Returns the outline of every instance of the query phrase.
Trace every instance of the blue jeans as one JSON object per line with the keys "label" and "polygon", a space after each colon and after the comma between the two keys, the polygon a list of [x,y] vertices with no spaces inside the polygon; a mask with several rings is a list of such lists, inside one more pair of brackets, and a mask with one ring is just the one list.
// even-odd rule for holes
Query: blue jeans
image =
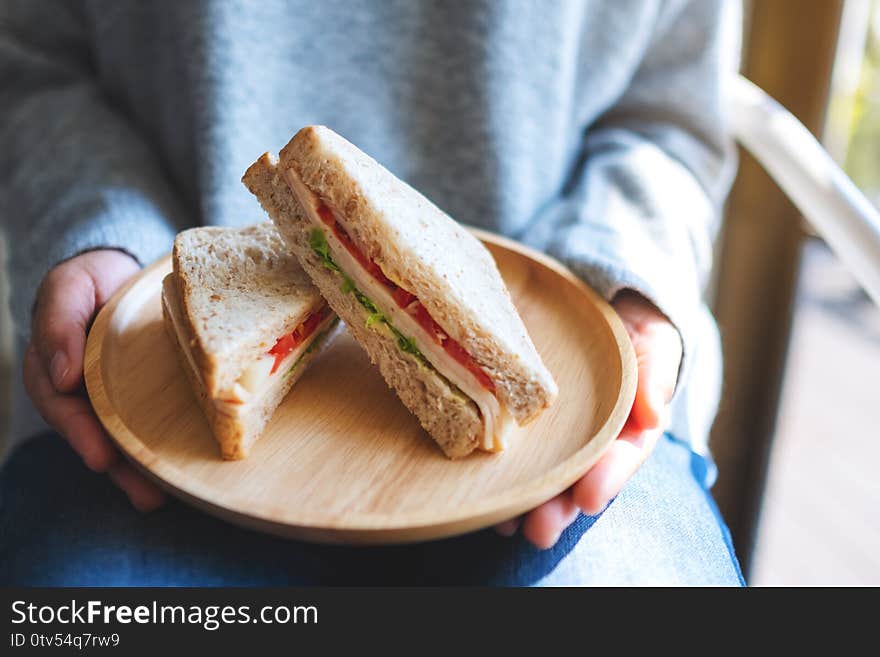
{"label": "blue jeans", "polygon": [[564,585],[649,584],[742,585],[743,581],[727,530],[706,487],[711,465],[668,434],[660,441],[653,455],[610,506],[600,516],[580,516],[550,551],[535,550],[520,536],[505,539],[488,530],[456,538],[416,545],[369,548],[313,545],[271,537],[226,524],[174,500],[153,514],[139,515],[105,477],[91,473],[56,435],[45,435],[27,442],[15,452],[0,476],[0,585],[143,585],[162,586],[362,584],[390,585],[411,584]]}

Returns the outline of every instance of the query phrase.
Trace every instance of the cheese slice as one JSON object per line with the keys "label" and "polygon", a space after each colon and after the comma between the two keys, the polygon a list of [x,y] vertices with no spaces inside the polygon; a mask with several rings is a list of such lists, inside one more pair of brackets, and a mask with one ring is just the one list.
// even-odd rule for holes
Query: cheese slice
{"label": "cheese slice", "polygon": [[[279,364],[274,373],[271,371],[276,358],[267,354],[261,357],[246,369],[229,389],[221,391],[219,396],[211,399],[218,411],[230,416],[244,416],[267,395],[281,386],[292,368],[315,340],[322,338],[329,327],[338,318],[331,312],[327,317],[318,325],[310,336],[287,355]],[[164,303],[171,310],[170,314],[178,342],[191,368],[195,373],[204,388],[204,381],[200,369],[196,364],[182,320],[175,306],[166,298]]]}
{"label": "cheese slice", "polygon": [[[446,353],[442,346],[438,345],[405,309],[398,306],[387,287],[378,282],[351,254],[334,233],[320,218],[318,210],[321,201],[300,179],[296,172],[290,169],[285,172],[286,179],[293,192],[307,212],[309,218],[316,227],[321,229],[325,235],[332,258],[344,273],[350,277],[361,291],[374,302],[391,324],[414,341],[417,347],[436,370],[459,389],[477,405],[483,420],[483,434],[480,447],[487,451],[501,451],[506,445],[506,435],[513,426],[513,418],[493,394],[481,385],[470,371]],[[345,228],[344,222],[337,216],[337,221]]]}
{"label": "cheese slice", "polygon": [[337,317],[331,312],[315,329],[309,337],[289,353],[279,364],[273,374],[272,369],[276,358],[268,354],[259,358],[242,373],[230,390],[222,391],[220,397],[213,401],[223,413],[241,415],[246,414],[252,405],[259,403],[263,398],[282,384],[287,376],[292,374],[292,369],[316,339],[320,338]]}

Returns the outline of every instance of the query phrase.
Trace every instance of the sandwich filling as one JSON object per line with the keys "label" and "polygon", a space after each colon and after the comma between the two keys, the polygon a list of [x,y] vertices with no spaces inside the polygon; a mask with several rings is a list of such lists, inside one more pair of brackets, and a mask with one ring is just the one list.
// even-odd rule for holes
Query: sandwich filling
{"label": "sandwich filling", "polygon": [[483,434],[480,445],[485,450],[498,451],[504,448],[506,434],[512,425],[512,417],[497,399],[495,384],[488,374],[460,343],[446,333],[416,296],[388,277],[379,264],[369,258],[353,240],[340,217],[302,182],[294,171],[288,169],[286,178],[293,192],[305,209],[313,225],[310,235],[310,246],[328,268],[337,272],[342,278],[344,291],[352,293],[368,313],[366,321],[368,327],[387,327],[396,337],[399,348],[444,378],[452,389],[463,394],[476,404],[483,422]]}
{"label": "sandwich filling", "polygon": [[306,355],[319,346],[325,334],[338,319],[324,302],[323,303],[307,315],[305,319],[291,332],[277,339],[269,350],[243,371],[231,388],[222,392],[214,402],[223,406],[223,412],[239,413],[250,404],[260,399],[272,389],[294,374]]}
{"label": "sandwich filling", "polygon": [[[277,339],[269,350],[245,369],[231,387],[222,391],[213,401],[218,411],[231,416],[245,415],[251,408],[295,373],[307,356],[320,347],[340,320],[323,301],[291,332]],[[175,294],[163,288],[163,302],[168,310],[178,342],[191,369],[204,387],[204,379],[192,353],[190,341],[177,305],[171,297]]]}

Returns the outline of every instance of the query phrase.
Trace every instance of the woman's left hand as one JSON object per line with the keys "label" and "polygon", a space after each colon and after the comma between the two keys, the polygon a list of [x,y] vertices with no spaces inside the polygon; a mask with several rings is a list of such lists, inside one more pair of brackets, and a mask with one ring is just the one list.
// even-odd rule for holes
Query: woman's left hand
{"label": "woman's left hand", "polygon": [[649,456],[668,422],[668,404],[675,387],[682,355],[681,339],[677,330],[653,304],[635,292],[625,291],[617,296],[612,303],[622,320],[634,347],[638,369],[637,389],[630,415],[620,435],[595,465],[569,489],[521,517],[497,525],[496,530],[503,535],[512,536],[521,525],[523,535],[538,548],[545,549],[553,546],[565,528],[574,521],[580,511],[591,516],[601,512]]}

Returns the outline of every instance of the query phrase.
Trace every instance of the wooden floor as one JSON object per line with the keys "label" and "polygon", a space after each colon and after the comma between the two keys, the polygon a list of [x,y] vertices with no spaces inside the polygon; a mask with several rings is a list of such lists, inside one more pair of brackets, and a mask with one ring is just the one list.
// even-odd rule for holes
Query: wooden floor
{"label": "wooden floor", "polygon": [[880,379],[880,310],[859,290],[834,257],[823,247],[813,243],[807,247],[776,439],[771,460],[751,585],[880,585]]}

